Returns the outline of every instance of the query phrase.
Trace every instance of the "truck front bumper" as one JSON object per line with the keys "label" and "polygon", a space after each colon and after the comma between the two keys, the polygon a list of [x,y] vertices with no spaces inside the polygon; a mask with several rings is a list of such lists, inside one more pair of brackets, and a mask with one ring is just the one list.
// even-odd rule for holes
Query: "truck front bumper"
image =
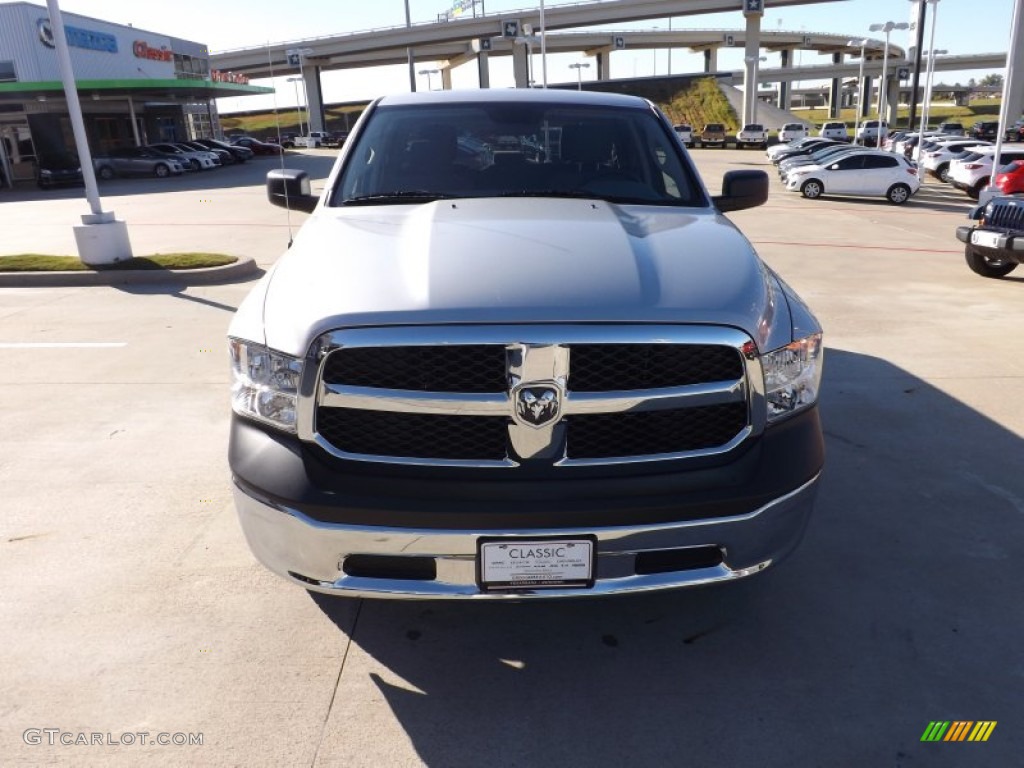
{"label": "truck front bumper", "polygon": [[1024,236],[1016,235],[996,230],[990,230],[983,227],[971,226],[958,226],[956,230],[956,237],[960,241],[991,258],[1018,263],[1024,263]]}
{"label": "truck front bumper", "polygon": [[[230,453],[236,506],[250,549],[266,567],[298,585],[319,592],[367,597],[489,599],[563,598],[662,590],[731,580],[758,573],[787,556],[800,542],[811,512],[824,459],[824,446],[817,407],[770,428],[744,450],[714,464],[686,462],[645,471],[598,469],[567,477],[561,470],[513,477],[503,473],[410,471],[339,462],[319,455],[295,438],[234,417]],[[477,564],[481,540],[531,541],[551,537],[593,540],[593,584],[585,588],[537,588],[533,591],[497,592],[482,588]]]}
{"label": "truck front bumper", "polygon": [[[742,516],[681,522],[585,529],[449,530],[396,528],[322,523],[296,510],[251,496],[235,485],[235,502],[248,543],[256,557],[271,570],[306,589],[329,594],[382,598],[543,599],[648,592],[733,580],[761,572],[790,553],[800,541],[813,506],[818,480],[818,475],[786,495]],[[477,562],[478,542],[482,537],[526,540],[553,536],[567,537],[596,535],[595,580],[591,588],[548,588],[511,592],[486,592],[479,586]],[[705,552],[711,547],[721,552],[721,563],[653,573],[637,573],[638,554],[683,551]],[[393,568],[400,557],[418,565],[427,560],[434,562],[433,578],[417,578],[414,572],[399,577],[355,575],[346,572],[346,561],[355,556],[379,556]]]}

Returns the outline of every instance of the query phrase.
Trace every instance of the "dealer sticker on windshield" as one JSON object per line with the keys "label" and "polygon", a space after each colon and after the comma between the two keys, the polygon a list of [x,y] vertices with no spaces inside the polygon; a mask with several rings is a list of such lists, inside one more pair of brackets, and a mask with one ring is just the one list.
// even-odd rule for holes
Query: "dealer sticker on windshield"
{"label": "dealer sticker on windshield", "polygon": [[587,588],[593,586],[593,565],[595,541],[591,538],[503,539],[482,540],[479,545],[479,575],[481,587],[486,590],[522,590],[564,588]]}

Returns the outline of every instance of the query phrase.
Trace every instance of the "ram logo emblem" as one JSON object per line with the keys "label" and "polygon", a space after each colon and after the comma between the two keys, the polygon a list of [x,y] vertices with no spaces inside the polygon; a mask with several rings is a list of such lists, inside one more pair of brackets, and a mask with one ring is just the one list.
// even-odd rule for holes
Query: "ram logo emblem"
{"label": "ram logo emblem", "polygon": [[555,385],[529,385],[517,388],[513,393],[516,420],[526,425],[538,428],[546,426],[558,420],[561,414],[561,400],[559,390]]}

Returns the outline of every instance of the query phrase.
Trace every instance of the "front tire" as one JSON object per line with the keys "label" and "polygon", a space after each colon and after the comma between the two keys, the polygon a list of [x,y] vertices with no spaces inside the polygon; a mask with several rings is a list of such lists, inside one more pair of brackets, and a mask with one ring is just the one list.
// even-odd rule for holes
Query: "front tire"
{"label": "front tire", "polygon": [[114,178],[115,174],[113,169],[109,166],[102,166],[98,172],[99,177],[103,180],[110,180]]}
{"label": "front tire", "polygon": [[972,271],[982,276],[992,278],[1002,278],[1011,272],[1017,267],[1017,263],[1005,261],[989,257],[976,250],[968,244],[965,249],[965,260]]}
{"label": "front tire", "polygon": [[800,186],[800,191],[803,196],[808,199],[819,199],[823,193],[823,185],[818,179],[808,179]]}
{"label": "front tire", "polygon": [[886,196],[889,202],[895,205],[901,205],[907,202],[911,195],[911,190],[906,184],[895,184],[887,191]]}
{"label": "front tire", "polygon": [[939,168],[937,173],[938,177],[942,182],[946,183],[950,183],[951,179],[950,178],[949,164],[944,162]]}

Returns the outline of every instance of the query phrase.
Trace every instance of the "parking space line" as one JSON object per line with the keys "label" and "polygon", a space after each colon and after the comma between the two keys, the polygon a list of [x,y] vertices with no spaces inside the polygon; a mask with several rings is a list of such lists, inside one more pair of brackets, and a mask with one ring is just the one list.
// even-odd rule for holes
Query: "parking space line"
{"label": "parking space line", "polygon": [[127,346],[127,342],[0,342],[0,349],[54,349],[77,348],[121,348]]}

